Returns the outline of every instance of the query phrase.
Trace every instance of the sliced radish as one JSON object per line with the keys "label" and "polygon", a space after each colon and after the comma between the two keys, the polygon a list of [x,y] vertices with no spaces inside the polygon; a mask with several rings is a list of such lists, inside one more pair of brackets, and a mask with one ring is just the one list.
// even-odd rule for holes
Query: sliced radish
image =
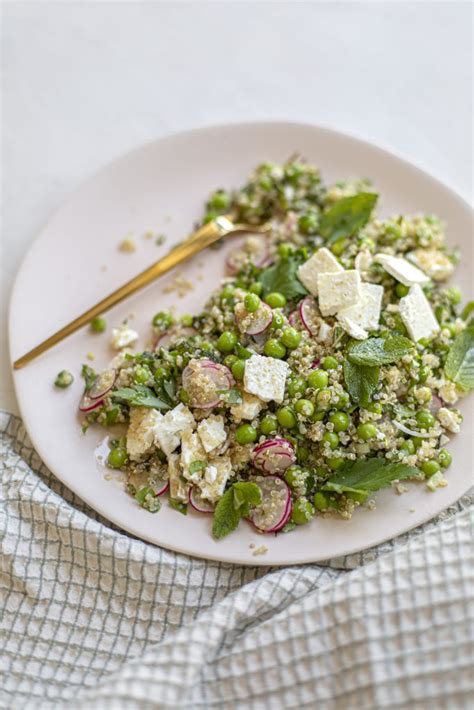
{"label": "sliced radish", "polygon": [[445,405],[445,404],[441,397],[433,393],[431,401],[429,406],[430,410],[432,413],[436,413],[439,409]]}
{"label": "sliced radish", "polygon": [[295,462],[296,458],[294,449],[291,443],[285,439],[278,438],[267,440],[253,448],[253,465],[258,469],[268,475],[282,474],[290,466]]}
{"label": "sliced radish", "polygon": [[318,368],[319,364],[320,364],[321,360],[320,358],[316,358],[312,363],[311,365],[311,369],[315,369]]}
{"label": "sliced radish", "polygon": [[261,235],[250,235],[246,237],[243,245],[233,250],[228,256],[226,260],[226,264],[229,271],[233,274],[237,273],[243,265],[249,259],[257,268],[262,268],[269,259],[269,252],[268,239]]}
{"label": "sliced radish", "polygon": [[192,360],[186,367],[183,372],[183,387],[188,393],[191,399],[191,406],[201,408],[210,408],[216,406],[221,400],[221,392],[230,389],[235,383],[230,370],[225,366],[207,359],[200,360]]}
{"label": "sliced radish", "polygon": [[247,313],[239,326],[245,334],[252,336],[258,335],[264,332],[272,322],[273,318],[273,313],[271,308],[265,303],[261,303],[258,309],[253,313]]}
{"label": "sliced radish", "polygon": [[252,510],[249,517],[254,526],[259,530],[267,533],[276,532],[284,526],[290,517],[292,508],[291,499],[291,493],[289,488],[285,481],[276,476],[265,476],[252,479],[259,487],[262,495],[262,500],[261,504]]}
{"label": "sliced radish", "polygon": [[99,374],[96,378],[87,394],[93,400],[103,398],[112,388],[115,382],[117,374],[115,369],[108,369]]}
{"label": "sliced radish", "polygon": [[317,307],[315,299],[307,295],[299,304],[299,315],[304,326],[311,336],[315,336],[319,333],[320,319],[319,308]]}
{"label": "sliced radish", "polygon": [[198,488],[194,486],[192,486],[189,491],[189,502],[193,508],[199,512],[204,513],[212,513],[214,510],[214,506],[208,501],[202,498],[201,494]]}
{"label": "sliced radish", "polygon": [[170,329],[166,332],[159,336],[156,342],[155,351],[159,348],[168,348],[171,344],[191,337],[198,334],[198,331],[192,327],[175,328]]}
{"label": "sliced radish", "polygon": [[89,395],[85,393],[82,398],[79,405],[79,410],[86,413],[93,411],[97,409],[103,405],[105,399],[92,399]]}
{"label": "sliced radish", "polygon": [[160,496],[167,492],[169,488],[169,480],[159,481],[155,489],[156,496]]}
{"label": "sliced radish", "polygon": [[299,310],[297,309],[293,311],[292,312],[288,317],[288,320],[291,326],[296,328],[302,325]]}

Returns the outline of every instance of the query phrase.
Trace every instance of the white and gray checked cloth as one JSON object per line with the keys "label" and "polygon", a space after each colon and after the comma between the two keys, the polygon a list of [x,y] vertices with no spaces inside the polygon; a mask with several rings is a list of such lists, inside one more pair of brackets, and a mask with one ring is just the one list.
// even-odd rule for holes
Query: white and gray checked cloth
{"label": "white and gray checked cloth", "polygon": [[51,475],[35,453],[19,419],[0,412],[0,555],[0,708],[102,708],[114,710],[160,708],[317,708],[323,710],[402,708],[456,709],[474,707],[473,646],[473,603],[472,495],[467,495],[440,518],[396,540],[363,553],[325,563],[284,568],[251,568],[194,559],[164,550],[128,536],[99,517]]}

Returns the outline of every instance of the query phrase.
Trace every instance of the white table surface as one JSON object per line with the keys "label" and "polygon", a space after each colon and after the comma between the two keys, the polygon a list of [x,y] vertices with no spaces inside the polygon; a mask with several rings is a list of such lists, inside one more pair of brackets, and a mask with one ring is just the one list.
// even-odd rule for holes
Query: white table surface
{"label": "white table surface", "polygon": [[3,3],[3,183],[0,326],[0,408],[18,412],[8,362],[6,334],[7,307],[14,276],[27,249],[50,214],[77,185],[104,164],[137,145],[170,132],[208,124],[268,118],[315,122],[351,133],[383,145],[422,166],[471,200],[472,190],[472,107],[469,100],[472,84],[472,26],[469,2],[362,2],[358,3],[284,2],[175,2]]}

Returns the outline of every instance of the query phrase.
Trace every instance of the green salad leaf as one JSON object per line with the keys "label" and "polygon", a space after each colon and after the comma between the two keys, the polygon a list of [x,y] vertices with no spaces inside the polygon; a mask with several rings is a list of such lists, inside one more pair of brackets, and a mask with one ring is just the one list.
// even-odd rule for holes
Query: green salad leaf
{"label": "green salad leaf", "polygon": [[402,463],[392,463],[380,458],[373,458],[365,460],[359,460],[353,463],[349,463],[341,468],[335,475],[324,484],[323,490],[339,493],[353,493],[374,492],[382,488],[390,486],[393,481],[417,478],[421,477],[419,469]]}
{"label": "green salad leaf", "polygon": [[474,326],[470,326],[457,335],[448,353],[448,356],[444,367],[446,376],[458,385],[461,390],[468,391],[474,388]]}
{"label": "green salad leaf", "polygon": [[353,402],[361,406],[366,407],[371,400],[372,396],[377,389],[379,381],[379,367],[375,366],[366,366],[356,364],[346,359],[343,364],[343,369],[345,384]]}
{"label": "green salad leaf", "polygon": [[401,335],[385,338],[370,338],[350,346],[348,353],[348,358],[352,364],[366,366],[375,366],[393,363],[397,361],[412,350],[414,346],[413,342]]}
{"label": "green salad leaf", "polygon": [[297,276],[297,270],[302,261],[293,257],[286,257],[281,259],[275,264],[263,270],[259,276],[259,281],[262,283],[264,296],[270,293],[277,292],[282,293],[288,300],[292,300],[306,296],[308,292],[299,280]]}
{"label": "green salad leaf", "polygon": [[187,515],[187,504],[183,502],[170,498],[169,499],[169,503],[170,507],[184,515]]}
{"label": "green salad leaf", "polygon": [[248,515],[250,508],[261,504],[261,491],[257,484],[250,482],[236,482],[226,491],[217,504],[214,513],[213,520],[212,533],[215,539],[221,539],[236,529],[242,517]]}
{"label": "green salad leaf", "polygon": [[140,406],[159,409],[160,410],[167,410],[171,408],[172,404],[169,402],[156,396],[152,389],[144,385],[136,385],[132,387],[119,388],[112,393],[113,398],[126,402],[132,406]]}
{"label": "green salad leaf", "polygon": [[320,221],[319,233],[326,239],[326,243],[330,244],[340,238],[350,236],[365,225],[368,221],[377,201],[378,197],[377,193],[367,192],[362,192],[355,195],[338,200],[335,204],[323,212]]}

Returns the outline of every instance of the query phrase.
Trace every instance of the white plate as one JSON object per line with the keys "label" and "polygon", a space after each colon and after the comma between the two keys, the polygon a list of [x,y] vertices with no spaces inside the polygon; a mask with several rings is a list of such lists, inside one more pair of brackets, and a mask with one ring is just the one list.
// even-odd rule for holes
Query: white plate
{"label": "white plate", "polygon": [[[170,244],[186,235],[200,216],[205,198],[214,188],[240,186],[256,164],[264,160],[282,161],[296,151],[320,166],[325,181],[355,176],[370,176],[380,192],[379,212],[384,216],[397,212],[435,212],[448,223],[449,242],[462,247],[463,257],[455,278],[467,295],[472,286],[470,243],[472,213],[468,205],[448,188],[410,164],[377,147],[330,130],[307,125],[268,122],[207,128],[178,134],[136,149],[101,171],[78,190],[51,219],[30,248],[17,277],[10,307],[10,344],[12,361],[165,253]],[[80,366],[89,350],[96,354],[94,365],[100,368],[112,358],[107,336],[93,335],[85,328],[14,375],[16,391],[25,425],[40,456],[59,479],[102,515],[137,536],[161,546],[192,555],[237,563],[273,565],[311,562],[358,551],[398,535],[438,514],[467,491],[471,481],[473,415],[472,400],[463,404],[465,419],[463,432],[451,442],[454,463],[448,472],[449,486],[432,494],[422,485],[411,485],[409,494],[397,495],[391,490],[379,494],[375,511],[360,510],[351,521],[319,518],[290,534],[275,537],[259,535],[246,523],[225,540],[216,543],[210,535],[211,517],[192,513],[185,518],[165,505],[156,516],[145,512],[125,493],[121,483],[105,479],[106,471],[97,463],[94,451],[104,436],[103,430],[91,430],[83,437],[76,411],[82,388]],[[223,272],[223,252],[208,251],[181,270],[199,286],[183,299],[162,292],[174,277],[169,275],[106,314],[109,328],[133,313],[133,327],[147,335],[152,314],[175,303],[178,313],[198,311]],[[68,390],[58,391],[52,384],[58,371],[65,368],[75,373],[75,382]],[[132,232],[139,247],[133,255],[118,252],[118,242]],[[168,242],[162,247],[142,235],[149,229],[168,234]],[[251,543],[268,546],[268,552],[260,557],[252,557]]]}

